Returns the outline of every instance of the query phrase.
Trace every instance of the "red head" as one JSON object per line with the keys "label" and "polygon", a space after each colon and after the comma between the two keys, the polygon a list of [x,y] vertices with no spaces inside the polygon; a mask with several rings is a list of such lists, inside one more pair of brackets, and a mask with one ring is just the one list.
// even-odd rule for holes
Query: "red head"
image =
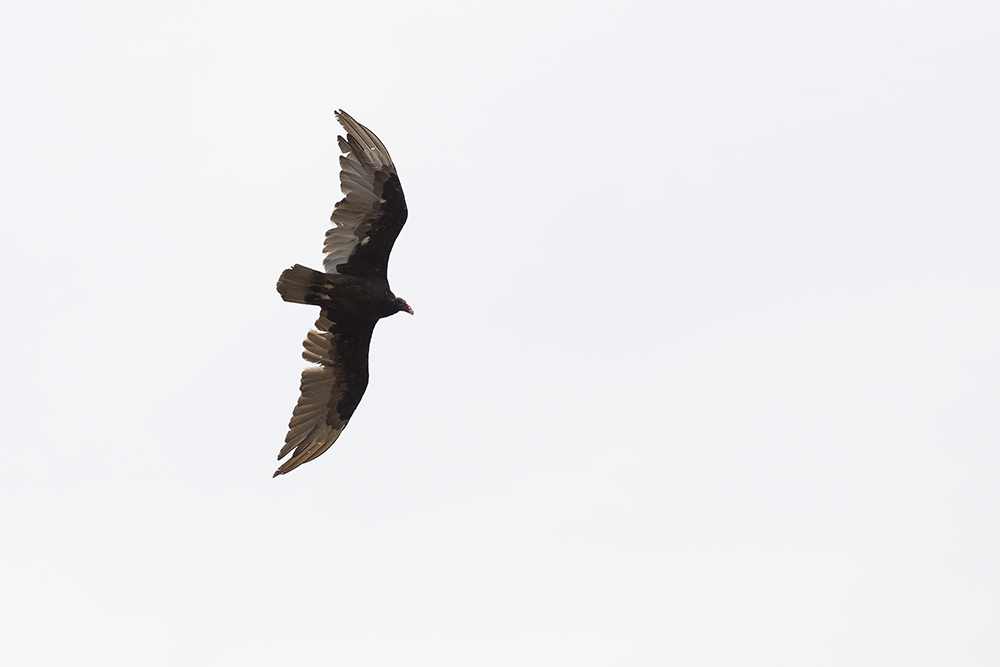
{"label": "red head", "polygon": [[398,310],[407,312],[413,316],[414,312],[404,299],[397,297],[396,302]]}

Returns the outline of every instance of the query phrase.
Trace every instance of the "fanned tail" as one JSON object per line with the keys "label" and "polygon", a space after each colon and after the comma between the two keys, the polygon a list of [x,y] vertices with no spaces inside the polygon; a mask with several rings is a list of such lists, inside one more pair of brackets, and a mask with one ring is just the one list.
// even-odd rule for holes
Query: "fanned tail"
{"label": "fanned tail", "polygon": [[306,304],[316,304],[316,292],[312,289],[315,285],[325,283],[326,274],[297,264],[292,267],[283,271],[277,284],[277,290],[283,299],[288,302]]}

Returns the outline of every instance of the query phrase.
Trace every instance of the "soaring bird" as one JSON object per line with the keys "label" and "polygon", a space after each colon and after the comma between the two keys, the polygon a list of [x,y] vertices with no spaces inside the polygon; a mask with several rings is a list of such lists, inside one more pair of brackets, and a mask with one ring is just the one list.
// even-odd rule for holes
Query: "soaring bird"
{"label": "soaring bird", "polygon": [[282,273],[276,287],[284,301],[320,306],[320,317],[305,339],[303,357],[314,365],[302,371],[301,394],[295,407],[279,460],[292,453],[273,475],[284,474],[324,453],[339,437],[360,402],[369,381],[368,362],[370,340],[377,320],[402,311],[413,315],[412,307],[392,293],[386,276],[389,254],[408,215],[397,171],[384,145],[374,134],[341,109],[335,116],[347,132],[347,137],[337,137],[340,149],[340,183],[344,198],[337,203],[331,216],[332,226],[325,234],[323,273],[297,264]]}

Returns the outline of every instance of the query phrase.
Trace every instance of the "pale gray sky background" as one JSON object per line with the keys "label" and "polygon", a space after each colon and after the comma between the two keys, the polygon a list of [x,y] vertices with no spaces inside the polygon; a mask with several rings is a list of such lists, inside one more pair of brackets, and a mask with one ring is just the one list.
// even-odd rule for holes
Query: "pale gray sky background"
{"label": "pale gray sky background", "polygon": [[[1000,352],[1000,91],[1000,7],[973,2],[350,2],[221,3],[9,2],[0,29],[2,439],[0,656],[5,665],[40,665],[545,665],[995,665],[1000,663]],[[392,286],[417,312],[381,322],[372,344],[370,389],[342,439],[321,458],[280,479],[270,478],[298,390],[301,342],[317,311],[281,302],[273,286],[281,270],[296,262],[320,267],[322,237],[338,193],[335,109],[342,107],[381,136],[397,164],[411,212],[389,265]]]}

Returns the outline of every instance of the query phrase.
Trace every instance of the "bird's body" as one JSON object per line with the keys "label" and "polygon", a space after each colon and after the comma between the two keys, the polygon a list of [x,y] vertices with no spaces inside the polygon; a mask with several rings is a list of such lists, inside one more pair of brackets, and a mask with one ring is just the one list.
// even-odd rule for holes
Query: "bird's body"
{"label": "bird's body", "polygon": [[290,302],[316,305],[334,315],[340,321],[362,324],[369,320],[374,324],[376,320],[399,312],[397,297],[387,288],[377,282],[349,275],[331,274],[313,270],[299,264],[283,272],[277,287],[283,299]]}
{"label": "bird's body", "polygon": [[324,248],[324,273],[297,264],[283,272],[276,287],[285,301],[319,306],[322,313],[304,343],[303,357],[316,365],[302,372],[301,391],[279,459],[294,451],[293,456],[279,467],[274,476],[286,473],[325,452],[338,438],[359,403],[368,383],[368,350],[376,321],[401,311],[413,313],[405,301],[392,294],[386,277],[388,256],[408,213],[392,160],[377,137],[341,110],[336,116],[348,132],[347,138],[340,137],[341,185],[345,197],[336,205]]}

